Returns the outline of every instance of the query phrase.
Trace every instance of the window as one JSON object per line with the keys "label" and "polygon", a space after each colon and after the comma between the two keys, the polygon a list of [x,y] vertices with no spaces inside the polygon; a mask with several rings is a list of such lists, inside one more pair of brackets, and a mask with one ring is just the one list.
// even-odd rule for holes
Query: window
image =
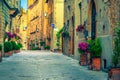
{"label": "window", "polygon": [[23,28],[23,31],[27,30],[27,27],[25,25]]}
{"label": "window", "polygon": [[91,21],[92,21],[91,26],[92,27],[91,30],[91,38],[94,39],[95,39],[96,35],[96,11],[95,2],[93,0],[91,4],[92,4],[92,13],[90,14],[92,14],[91,18],[92,16]]}
{"label": "window", "polygon": [[82,5],[80,1],[79,5],[80,13],[80,24],[82,24]]}
{"label": "window", "polygon": [[44,1],[47,3],[48,3],[48,0]]}

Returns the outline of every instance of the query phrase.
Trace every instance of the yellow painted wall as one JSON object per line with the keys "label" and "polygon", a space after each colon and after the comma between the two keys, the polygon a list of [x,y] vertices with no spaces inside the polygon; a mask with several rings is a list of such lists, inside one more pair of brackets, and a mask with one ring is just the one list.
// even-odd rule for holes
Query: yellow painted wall
{"label": "yellow painted wall", "polygon": [[54,3],[54,21],[55,27],[53,33],[52,46],[51,45],[52,49],[52,50],[57,49],[56,42],[57,42],[56,39],[56,33],[63,27],[64,21],[63,23],[64,19],[64,0],[55,0]]}
{"label": "yellow painted wall", "polygon": [[22,14],[20,28],[20,34],[22,39],[21,44],[22,42],[23,48],[21,49],[27,50],[27,12],[23,10],[22,9]]}
{"label": "yellow painted wall", "polygon": [[46,2],[43,3],[44,7],[43,6],[44,10],[43,14],[44,20],[43,19],[44,25],[43,31],[44,35],[44,39],[45,39],[47,40],[45,40],[46,44],[46,45],[50,46],[51,42],[52,41],[48,40],[49,39],[51,39],[51,35],[52,27],[51,29],[52,17],[51,16],[53,12],[53,1],[51,0],[49,0],[47,4]]}
{"label": "yellow painted wall", "polygon": [[[28,45],[29,44],[28,46],[32,45],[31,42],[34,44],[35,44],[35,47],[40,47],[40,43],[39,45],[40,41],[40,40],[43,35],[41,34],[43,34],[42,25],[42,9],[43,5],[42,2],[44,1],[40,0],[42,1],[38,0],[39,1],[34,4],[34,2],[30,0],[28,0],[28,25],[27,23],[28,27],[27,33],[28,37],[28,43],[29,41]],[[38,44],[37,46],[36,43],[36,42],[37,40]],[[33,32],[36,32],[32,34],[29,34]],[[32,7],[29,6],[33,5],[32,6]]]}

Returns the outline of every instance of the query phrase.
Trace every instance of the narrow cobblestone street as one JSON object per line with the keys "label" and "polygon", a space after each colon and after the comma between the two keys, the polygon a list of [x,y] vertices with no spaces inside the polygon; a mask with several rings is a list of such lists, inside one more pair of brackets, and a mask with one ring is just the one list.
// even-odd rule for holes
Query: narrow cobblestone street
{"label": "narrow cobblestone street", "polygon": [[105,73],[101,71],[95,72],[97,71],[92,71],[87,69],[87,67],[80,66],[78,63],[78,61],[71,58],[63,55],[59,53],[55,53],[47,51],[22,51],[22,52],[18,54],[14,54],[14,55],[8,58],[3,58],[3,60],[0,64],[0,80],[107,80],[107,73]]}

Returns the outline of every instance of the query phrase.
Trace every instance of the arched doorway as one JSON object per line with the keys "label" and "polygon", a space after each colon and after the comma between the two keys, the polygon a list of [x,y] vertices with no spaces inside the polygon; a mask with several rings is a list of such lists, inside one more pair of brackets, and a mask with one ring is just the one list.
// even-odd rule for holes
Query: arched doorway
{"label": "arched doorway", "polygon": [[95,1],[93,0],[91,0],[92,7],[91,5],[92,8],[91,13],[91,38],[94,39],[95,39],[96,35],[96,10]]}

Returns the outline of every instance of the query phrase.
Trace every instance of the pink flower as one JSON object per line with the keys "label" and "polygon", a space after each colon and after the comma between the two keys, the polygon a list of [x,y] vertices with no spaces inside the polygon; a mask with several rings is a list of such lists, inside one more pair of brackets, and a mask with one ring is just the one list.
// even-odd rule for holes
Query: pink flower
{"label": "pink flower", "polygon": [[77,33],[78,32],[80,31],[80,32],[85,28],[81,25],[77,25],[79,26],[76,28]]}
{"label": "pink flower", "polygon": [[14,32],[13,34],[10,32],[6,32],[7,36],[10,38],[12,38],[16,36],[16,34]]}
{"label": "pink flower", "polygon": [[88,53],[88,43],[84,42],[80,42],[78,45],[78,48],[81,53],[89,54]]}

